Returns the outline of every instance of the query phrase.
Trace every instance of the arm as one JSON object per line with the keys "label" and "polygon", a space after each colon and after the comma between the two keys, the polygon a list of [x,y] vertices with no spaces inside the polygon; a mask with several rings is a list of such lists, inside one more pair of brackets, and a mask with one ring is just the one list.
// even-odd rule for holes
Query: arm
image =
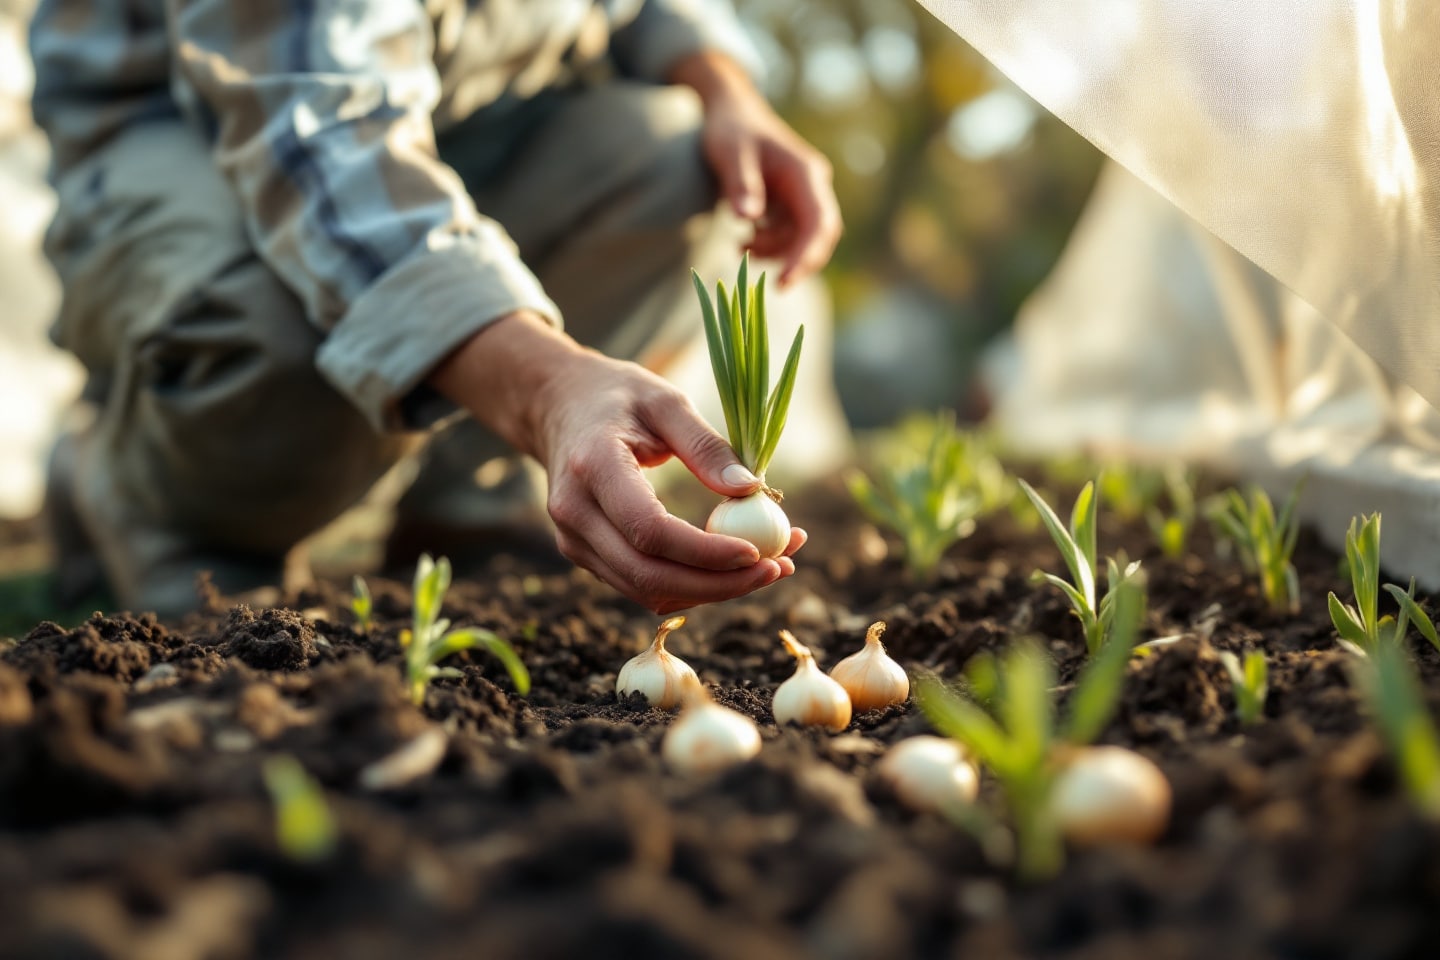
{"label": "arm", "polygon": [[422,403],[434,393],[416,389],[442,358],[496,320],[522,309],[558,325],[561,317],[500,226],[478,214],[458,177],[437,158],[430,116],[441,90],[431,56],[431,29],[418,2],[316,0],[301,4],[213,0],[169,0],[181,100],[198,123],[214,129],[216,162],[236,189],[255,250],[304,303],[308,317],[328,333],[316,359],[320,372],[379,428],[421,427],[454,407]]}
{"label": "arm", "polygon": [[[794,571],[792,560],[760,560],[744,541],[707,534],[667,514],[639,470],[675,454],[719,494],[742,495],[756,488],[754,477],[734,475],[735,455],[675,389],[641,368],[587,351],[558,330],[558,313],[498,226],[478,215],[458,179],[436,156],[429,115],[439,93],[421,4],[378,1],[253,5],[235,0],[170,0],[179,69],[203,117],[217,128],[216,158],[237,189],[257,251],[305,303],[310,318],[330,332],[316,360],[322,372],[379,426],[406,426],[428,418],[404,416],[402,400],[429,395],[458,405],[547,467],[561,551],[630,597],[661,611],[738,596]],[[792,550],[805,538],[796,530]]]}
{"label": "arm", "polygon": [[783,287],[824,267],[841,234],[841,217],[833,190],[829,162],[777,116],[753,83],[757,59],[729,3],[722,0],[647,0],[632,24],[616,34],[615,51],[622,68],[641,78],[690,86],[700,95],[705,111],[704,150],[727,202],[738,215],[755,223],[755,233],[748,247],[756,256],[781,259],[780,283]]}

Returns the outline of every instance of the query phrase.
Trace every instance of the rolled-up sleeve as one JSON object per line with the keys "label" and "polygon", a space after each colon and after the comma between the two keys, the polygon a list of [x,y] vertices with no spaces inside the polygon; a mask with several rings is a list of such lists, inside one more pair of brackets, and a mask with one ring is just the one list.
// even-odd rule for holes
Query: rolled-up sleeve
{"label": "rolled-up sleeve", "polygon": [[488,324],[516,310],[529,309],[559,324],[559,312],[499,225],[480,215],[455,173],[437,158],[431,115],[441,91],[430,48],[433,41],[421,4],[388,0],[169,0],[177,63],[177,99],[214,130],[216,160],[239,194],[252,240],[259,254],[304,303],[308,317],[326,332],[316,366],[379,430],[416,428],[451,409],[442,404],[409,402],[440,360]]}
{"label": "rolled-up sleeve", "polygon": [[755,77],[762,71],[760,57],[744,31],[729,0],[646,0],[634,19],[614,34],[611,53],[621,70],[629,76],[658,83],[667,82],[674,66],[686,56],[704,50],[713,50],[727,54]]}

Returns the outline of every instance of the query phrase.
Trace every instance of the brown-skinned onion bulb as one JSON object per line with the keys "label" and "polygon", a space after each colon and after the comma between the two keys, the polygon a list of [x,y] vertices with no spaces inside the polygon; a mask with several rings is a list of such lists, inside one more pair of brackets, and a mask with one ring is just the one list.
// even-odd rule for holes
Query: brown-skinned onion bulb
{"label": "brown-skinned onion bulb", "polygon": [[772,709],[776,722],[782,726],[792,721],[805,725],[821,726],[836,732],[848,726],[852,713],[852,706],[848,695],[842,686],[821,671],[809,649],[797,641],[789,631],[781,630],[779,635],[788,653],[797,659],[796,672],[777,689],[772,702]]}
{"label": "brown-skinned onion bulb", "polygon": [[661,746],[662,757],[671,768],[683,774],[696,775],[718,771],[747,760],[759,752],[761,744],[758,728],[749,717],[716,703],[693,674],[683,681],[683,711],[666,733]]}
{"label": "brown-skinned onion bulb", "polygon": [[904,669],[888,655],[880,638],[887,625],[883,621],[872,624],[868,629],[864,647],[858,652],[841,660],[829,673],[846,691],[856,712],[862,712],[904,702],[909,694],[910,683]]}
{"label": "brown-skinned onion bulb", "polygon": [[916,811],[942,813],[973,802],[978,793],[979,775],[975,767],[967,760],[964,748],[954,740],[935,736],[914,736],[901,741],[890,748],[877,767],[877,773],[904,805]]}
{"label": "brown-skinned onion bulb", "polygon": [[1063,835],[1070,841],[1082,846],[1112,843],[1151,843],[1163,833],[1168,823],[1172,798],[1170,784],[1156,765],[1136,752],[1116,746],[1080,748],[1061,760],[1062,766],[1051,793],[1051,808]]}
{"label": "brown-skinned onion bulb", "polygon": [[694,670],[682,660],[667,651],[664,646],[668,635],[685,623],[685,616],[676,616],[663,621],[658,628],[652,645],[645,651],[628,661],[618,673],[615,692],[622,697],[639,691],[652,706],[667,709],[680,704],[686,679],[697,678]]}
{"label": "brown-skinned onion bulb", "polygon": [[728,498],[714,508],[706,522],[706,531],[742,539],[755,546],[761,558],[773,559],[782,556],[791,539],[791,526],[788,518],[779,504],[763,489],[742,498]]}

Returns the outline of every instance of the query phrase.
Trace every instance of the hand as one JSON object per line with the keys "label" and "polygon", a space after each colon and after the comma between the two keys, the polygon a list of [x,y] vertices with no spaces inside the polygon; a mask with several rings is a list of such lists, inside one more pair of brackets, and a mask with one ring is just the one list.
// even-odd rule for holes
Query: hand
{"label": "hand", "polygon": [[613,360],[582,347],[532,314],[518,313],[492,324],[453,354],[429,379],[435,387],[468,409],[517,448],[538,458],[549,473],[549,512],[557,527],[557,545],[564,555],[628,597],[661,614],[746,594],[795,572],[791,556],[807,540],[805,532],[795,527],[785,557],[763,560],[749,542],[703,531],[666,512],[641,470],[677,456],[708,488],[724,496],[743,496],[756,490],[759,482],[740,465],[728,444],[697,415],[684,394],[636,364]]}
{"label": "hand", "polygon": [[681,60],[670,79],[696,88],[704,104],[705,118],[702,138],[705,155],[720,183],[722,194],[738,215],[755,223],[755,234],[747,248],[758,256],[780,258],[784,262],[779,280],[782,287],[817,271],[827,263],[841,234],[842,224],[828,161],[789,127],[773,110],[739,67],[721,53],[701,52]]}

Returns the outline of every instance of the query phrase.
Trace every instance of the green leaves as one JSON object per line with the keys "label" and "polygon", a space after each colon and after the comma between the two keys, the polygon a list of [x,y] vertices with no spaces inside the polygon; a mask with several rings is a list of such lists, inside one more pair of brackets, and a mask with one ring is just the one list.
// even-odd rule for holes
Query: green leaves
{"label": "green leaves", "polygon": [[447,559],[432,560],[428,555],[422,555],[417,565],[414,583],[413,625],[408,642],[401,640],[405,650],[406,676],[412,700],[417,705],[423,704],[427,684],[436,677],[458,675],[458,671],[436,666],[440,661],[454,654],[476,647],[484,648],[502,662],[518,694],[528,695],[531,683],[528,671],[510,644],[491,631],[478,628],[466,628],[449,632],[450,621],[439,617],[445,594],[451,582],[451,567]]}
{"label": "green leaves", "polygon": [[1332,592],[1328,594],[1327,601],[1332,622],[1345,645],[1358,654],[1371,656],[1381,645],[1402,643],[1412,623],[1432,645],[1440,649],[1440,638],[1431,619],[1414,599],[1416,585],[1413,577],[1406,590],[1394,584],[1386,584],[1383,589],[1395,600],[1399,608],[1398,616],[1379,615],[1381,514],[1376,513],[1366,517],[1353,517],[1346,536],[1346,564],[1349,570],[1355,602],[1353,606],[1343,602]]}
{"label": "green leaves", "polygon": [[1068,718],[1063,730],[1064,739],[1077,746],[1091,743],[1099,736],[1112,717],[1118,702],[1127,665],[1134,650],[1144,615],[1146,604],[1142,579],[1133,575],[1118,581],[1113,594],[1111,627],[1099,650],[1082,671],[1068,705]]}
{"label": "green leaves", "polygon": [[717,284],[714,302],[697,273],[692,272],[692,280],[700,302],[710,360],[731,445],[742,462],[763,479],[787,421],[803,340],[803,325],[796,333],[776,384],[768,396],[770,371],[769,338],[764,291],[764,274],[753,289],[749,283],[748,253],[741,262],[735,290],[728,292],[723,283]]}
{"label": "green leaves", "polygon": [[1429,818],[1440,819],[1440,737],[1425,706],[1421,687],[1405,650],[1397,644],[1381,644],[1374,649],[1369,657],[1356,662],[1355,673],[1357,684],[1395,761],[1408,794],[1416,808]]}
{"label": "green leaves", "polygon": [[261,771],[275,810],[277,844],[286,856],[297,862],[312,863],[325,859],[333,852],[338,840],[338,830],[319,784],[308,774],[293,756],[282,755],[268,758]]}
{"label": "green leaves", "polygon": [[1242,725],[1250,725],[1256,722],[1263,716],[1265,703],[1268,695],[1268,665],[1263,653],[1257,650],[1247,652],[1243,662],[1231,651],[1221,651],[1218,656],[1232,683],[1236,705],[1236,713]]}
{"label": "green leaves", "polygon": [[1278,516],[1267,493],[1258,486],[1250,488],[1248,501],[1239,491],[1231,489],[1211,502],[1207,514],[1218,535],[1232,543],[1238,549],[1245,570],[1257,576],[1262,595],[1273,610],[1294,614],[1299,610],[1300,598],[1297,574],[1291,561],[1299,533],[1299,523],[1296,510],[1303,485],[1303,479],[1292,490]]}
{"label": "green leaves", "polygon": [[1057,733],[1056,713],[1052,698],[1055,671],[1042,650],[1030,640],[1014,643],[999,660],[986,652],[976,656],[966,668],[971,697],[960,696],[934,677],[921,677],[916,684],[916,701],[935,730],[959,742],[1000,780],[1017,837],[1020,872],[1030,876],[1045,876],[1059,868],[1063,856],[1059,832],[1048,802],[1054,781],[1054,762],[1061,740],[1072,746],[1083,746],[1098,737],[1113,716],[1145,606],[1142,586],[1137,577],[1121,582],[1114,596],[1114,630],[1098,655],[1084,668],[1069,702],[1068,717]]}
{"label": "green leaves", "polygon": [[[872,521],[900,535],[911,576],[919,580],[928,578],[948,548],[974,530],[974,521],[984,510],[1002,505],[1005,475],[996,458],[977,438],[957,429],[953,410],[932,417],[908,422],[877,453],[873,479],[857,472],[847,477],[851,494]],[[920,446],[918,454],[911,444]]]}
{"label": "green leaves", "polygon": [[356,620],[357,627],[362,632],[368,632],[372,626],[373,602],[368,586],[363,578],[357,575],[352,580],[353,595],[351,603],[351,608]]}
{"label": "green leaves", "polygon": [[1137,575],[1140,569],[1140,562],[1122,563],[1107,557],[1107,592],[1096,605],[1097,542],[1096,538],[1097,508],[1094,482],[1087,482],[1076,498],[1068,527],[1061,522],[1057,514],[1029,484],[1021,479],[1020,486],[1049,532],[1071,575],[1071,582],[1049,572],[1037,571],[1034,577],[1054,586],[1065,594],[1084,631],[1088,652],[1093,656],[1100,650],[1110,629],[1113,616],[1112,605],[1116,590],[1125,581]]}

